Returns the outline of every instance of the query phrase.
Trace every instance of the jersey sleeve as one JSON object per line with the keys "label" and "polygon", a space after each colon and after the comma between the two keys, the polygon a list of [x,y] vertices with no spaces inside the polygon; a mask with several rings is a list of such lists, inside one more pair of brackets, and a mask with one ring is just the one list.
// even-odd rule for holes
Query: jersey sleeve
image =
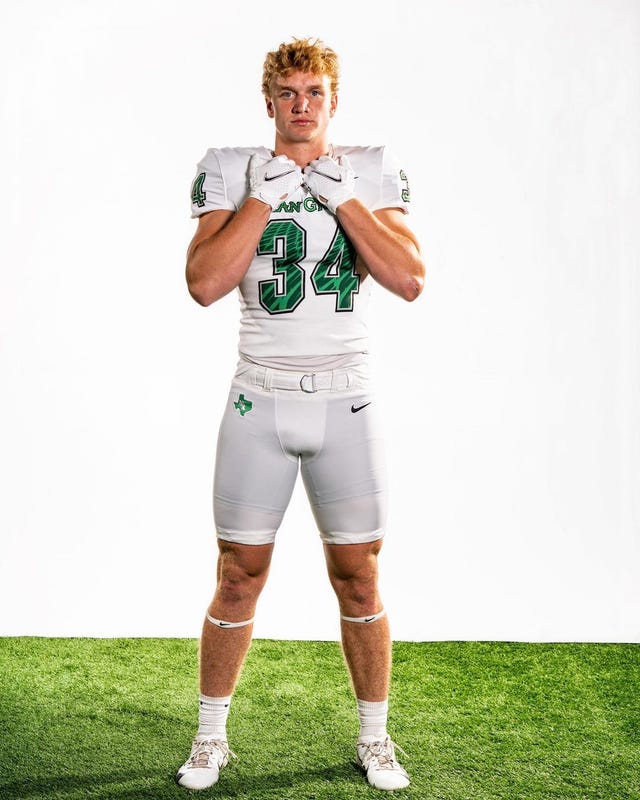
{"label": "jersey sleeve", "polygon": [[234,210],[234,203],[230,201],[228,194],[220,159],[215,149],[209,149],[197,167],[197,173],[191,185],[191,218],[196,218],[207,212],[215,210]]}
{"label": "jersey sleeve", "polygon": [[382,154],[382,170],[380,195],[378,201],[372,210],[387,208],[399,208],[405,213],[409,212],[410,191],[407,177],[397,158],[385,147]]}

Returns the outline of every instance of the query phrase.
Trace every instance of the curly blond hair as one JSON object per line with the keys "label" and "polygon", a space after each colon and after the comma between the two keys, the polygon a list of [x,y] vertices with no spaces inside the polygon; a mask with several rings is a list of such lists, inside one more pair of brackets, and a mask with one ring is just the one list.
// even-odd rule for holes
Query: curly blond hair
{"label": "curly blond hair", "polygon": [[271,93],[273,80],[277,76],[285,77],[295,71],[320,75],[327,75],[330,79],[331,93],[338,93],[339,67],[337,54],[320,40],[311,38],[301,39],[294,38],[291,42],[282,42],[276,51],[267,52],[263,68],[262,91],[267,98]]}

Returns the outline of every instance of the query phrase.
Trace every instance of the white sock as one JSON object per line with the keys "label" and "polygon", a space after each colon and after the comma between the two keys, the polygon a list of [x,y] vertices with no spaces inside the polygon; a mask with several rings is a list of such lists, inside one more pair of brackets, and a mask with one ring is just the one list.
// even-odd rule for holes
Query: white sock
{"label": "white sock", "polygon": [[217,739],[227,741],[226,724],[232,697],[210,697],[200,694],[199,699],[199,727],[196,738],[203,739]]}
{"label": "white sock", "polygon": [[357,702],[360,725],[360,729],[359,740],[374,740],[385,739],[387,735],[386,727],[388,711],[388,700],[377,702],[371,702],[358,699]]}

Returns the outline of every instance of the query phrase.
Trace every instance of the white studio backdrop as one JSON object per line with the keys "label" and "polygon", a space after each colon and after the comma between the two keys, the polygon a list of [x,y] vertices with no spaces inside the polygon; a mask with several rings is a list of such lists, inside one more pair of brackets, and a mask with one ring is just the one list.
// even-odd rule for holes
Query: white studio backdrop
{"label": "white studio backdrop", "polygon": [[[259,90],[263,54],[291,36],[320,36],[341,54],[343,75],[333,140],[347,144],[386,143],[403,159],[413,192],[411,224],[421,240],[429,272],[424,295],[412,305],[377,291],[371,317],[372,345],[388,444],[392,507],[382,561],[383,592],[395,639],[640,641],[640,321],[640,5],[632,0],[414,0],[393,5],[376,0],[271,8],[261,3],[59,0],[4,1],[0,13],[1,116],[0,453],[0,635],[196,636],[213,590],[215,555],[210,495],[217,428],[236,358],[238,306],[235,294],[204,310],[189,299],[183,277],[185,249],[196,225],[189,217],[189,189],[197,162],[209,146],[272,144],[273,134]],[[338,636],[338,610],[325,576],[321,547],[300,488],[278,537],[272,573],[257,613],[256,637],[329,640]]]}

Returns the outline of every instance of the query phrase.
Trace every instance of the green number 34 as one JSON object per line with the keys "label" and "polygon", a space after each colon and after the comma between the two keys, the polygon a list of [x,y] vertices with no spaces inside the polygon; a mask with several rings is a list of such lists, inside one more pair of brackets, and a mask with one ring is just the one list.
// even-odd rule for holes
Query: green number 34
{"label": "green number 34", "polygon": [[[265,228],[257,249],[257,255],[272,256],[274,278],[259,282],[259,297],[262,307],[271,314],[290,313],[305,299],[305,272],[300,263],[306,256],[306,232],[294,219],[272,220]],[[317,263],[311,275],[311,283],[316,294],[335,294],[335,311],[353,311],[354,295],[359,292],[360,278],[355,269],[356,250],[338,226],[332,241],[324,255]]]}

